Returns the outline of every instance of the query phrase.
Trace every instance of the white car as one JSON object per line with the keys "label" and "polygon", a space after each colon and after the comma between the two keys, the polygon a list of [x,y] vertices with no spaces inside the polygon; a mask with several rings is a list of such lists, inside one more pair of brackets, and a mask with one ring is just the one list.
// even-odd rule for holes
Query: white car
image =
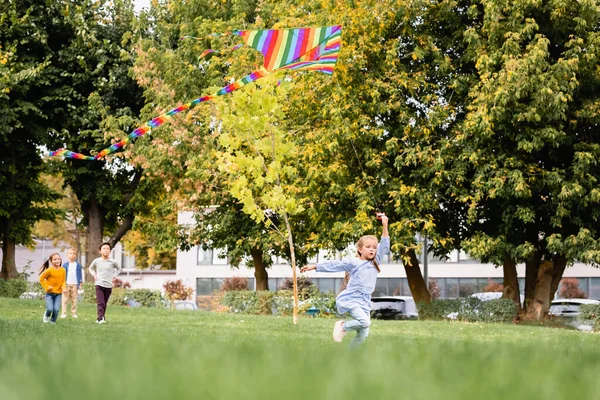
{"label": "white car", "polygon": [[381,297],[375,297],[371,299],[372,308],[371,313],[372,318],[379,319],[394,319],[399,320],[414,319],[418,319],[418,311],[414,299],[410,296],[385,296]]}
{"label": "white car", "polygon": [[588,304],[600,304],[600,300],[584,299],[579,299],[575,298],[573,299],[556,299],[551,302],[548,314],[555,317],[569,319],[568,324],[579,330],[587,331],[591,331],[593,328],[592,324],[579,320],[581,305]]}

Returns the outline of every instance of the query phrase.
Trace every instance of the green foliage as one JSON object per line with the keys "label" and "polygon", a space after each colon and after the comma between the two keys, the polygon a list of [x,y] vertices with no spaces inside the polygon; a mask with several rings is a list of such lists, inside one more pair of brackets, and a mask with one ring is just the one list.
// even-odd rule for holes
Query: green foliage
{"label": "green foliage", "polygon": [[273,313],[277,315],[287,316],[292,315],[294,306],[293,301],[293,292],[290,290],[279,290],[275,292],[272,305],[273,307]]}
{"label": "green foliage", "polygon": [[95,304],[96,302],[95,284],[90,282],[84,282],[81,286],[84,292],[82,297],[82,301],[86,303],[91,303]]}
{"label": "green foliage", "polygon": [[27,281],[21,278],[15,278],[7,280],[0,278],[0,297],[19,298],[21,294],[22,294],[26,291],[28,286]]}
{"label": "green foliage", "polygon": [[[293,311],[293,294],[291,290],[280,290],[276,292],[268,291],[232,291],[226,292],[222,300],[222,305],[229,307],[229,312],[247,314],[278,315],[291,315]],[[328,318],[336,315],[335,295],[331,294],[322,294],[317,291],[311,290],[306,290],[303,295],[298,297],[304,299],[298,310],[303,313],[312,307],[318,308],[321,312],[316,316]]]}
{"label": "green foliage", "polygon": [[596,304],[582,304],[580,307],[580,314],[579,318],[584,321],[590,321],[592,324],[595,331],[600,331],[600,305]]}
{"label": "green foliage", "polygon": [[434,300],[430,304],[418,303],[419,319],[426,320],[446,320],[451,319],[468,322],[502,322],[506,323],[513,322],[517,316],[515,304],[512,300],[506,299],[496,299],[487,301],[483,301],[475,297],[465,297],[467,298]]}
{"label": "green foliage", "polygon": [[138,303],[143,307],[156,307],[160,308],[164,306],[161,294],[159,290],[145,289],[131,289],[126,292],[126,300],[132,299]]}
{"label": "green foliage", "polygon": [[109,300],[109,304],[112,305],[116,305],[123,306],[127,305],[127,301],[128,291],[127,289],[120,287],[115,287],[112,291]]}

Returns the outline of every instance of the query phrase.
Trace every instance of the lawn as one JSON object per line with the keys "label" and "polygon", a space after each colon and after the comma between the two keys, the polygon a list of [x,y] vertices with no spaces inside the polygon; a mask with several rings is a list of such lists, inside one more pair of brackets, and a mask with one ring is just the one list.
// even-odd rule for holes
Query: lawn
{"label": "lawn", "polygon": [[80,318],[61,320],[54,326],[42,323],[43,301],[0,299],[0,399],[193,399],[374,399],[487,399],[597,399],[600,395],[600,335],[547,327],[489,324],[469,324],[453,322],[420,322],[374,321],[367,342],[357,351],[348,350],[349,336],[342,345],[331,341],[332,320],[301,318],[297,326],[292,326],[290,317],[273,317],[109,306],[106,325],[95,325],[95,306],[87,304],[80,305]]}

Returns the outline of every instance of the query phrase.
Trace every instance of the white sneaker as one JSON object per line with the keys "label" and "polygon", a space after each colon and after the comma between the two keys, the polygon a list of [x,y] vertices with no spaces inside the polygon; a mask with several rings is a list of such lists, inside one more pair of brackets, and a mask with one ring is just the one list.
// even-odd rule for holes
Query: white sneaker
{"label": "white sneaker", "polygon": [[333,335],[333,340],[336,342],[342,342],[344,336],[345,336],[346,332],[343,327],[344,323],[344,321],[337,321],[334,326]]}
{"label": "white sneaker", "polygon": [[104,318],[103,319],[98,321],[99,324],[106,324],[106,322]]}
{"label": "white sneaker", "polygon": [[75,314],[71,316],[73,317],[71,318],[75,318],[75,319],[79,317]]}
{"label": "white sneaker", "polygon": [[67,317],[66,314],[61,314],[60,317],[61,319],[65,319]]}
{"label": "white sneaker", "polygon": [[46,312],[44,312],[43,317],[43,323],[48,323],[49,321],[49,316],[46,315]]}

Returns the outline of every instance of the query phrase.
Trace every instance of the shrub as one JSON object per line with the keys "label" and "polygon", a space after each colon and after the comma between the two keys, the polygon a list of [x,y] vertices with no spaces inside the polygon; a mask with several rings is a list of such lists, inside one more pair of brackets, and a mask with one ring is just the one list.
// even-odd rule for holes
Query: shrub
{"label": "shrub", "polygon": [[222,285],[220,289],[223,291],[239,291],[248,290],[248,279],[243,277],[231,277],[224,280]]}
{"label": "shrub", "polygon": [[579,287],[579,280],[576,278],[563,278],[560,283],[561,283],[559,294],[561,298],[565,298],[569,299],[574,298],[587,298],[586,293],[582,291]]}
{"label": "shrub", "polygon": [[293,294],[292,290],[280,290],[274,293],[272,300],[272,306],[273,314],[285,316],[292,315],[293,313]]}
{"label": "shrub", "polygon": [[483,288],[483,292],[503,292],[503,288],[504,290],[503,284],[493,281],[490,279],[488,279],[488,284]]}
{"label": "shrub", "polygon": [[253,291],[229,291],[225,293],[222,302],[222,304],[230,308],[230,312],[237,313],[242,313],[253,314],[257,313],[258,307],[258,297],[257,292]]}
{"label": "shrub", "polygon": [[488,301],[482,302],[480,316],[481,317],[480,321],[485,322],[499,323],[500,322],[511,322],[515,320],[517,316],[517,312],[514,301],[510,299],[501,299],[495,299]]}
{"label": "shrub", "polygon": [[38,281],[34,281],[36,282],[28,282],[28,285],[27,292],[29,292],[33,295],[29,298],[41,299],[39,300],[44,299],[45,295],[45,291],[40,282]]}
{"label": "shrub", "polygon": [[440,298],[441,292],[441,290],[436,279],[434,278],[428,278],[428,290],[430,294],[432,300],[436,300]]}
{"label": "shrub", "polygon": [[162,297],[160,291],[156,290],[146,289],[134,289],[132,290],[128,290],[127,295],[127,299],[132,299],[144,307],[163,307]]}
{"label": "shrub", "polygon": [[5,280],[0,278],[0,297],[19,298],[27,289],[28,284],[25,278],[21,277]]}
{"label": "shrub", "polygon": [[186,300],[192,297],[194,290],[190,287],[186,287],[181,279],[176,281],[167,281],[163,286],[165,293],[166,298],[171,301],[171,307],[174,308],[174,302],[178,300]]}
{"label": "shrub", "polygon": [[82,286],[84,293],[82,298],[82,302],[89,303],[96,303],[95,284],[91,282],[86,282],[82,284]]}
{"label": "shrub", "polygon": [[591,322],[593,326],[595,331],[600,331],[600,304],[584,304],[580,306],[580,319]]}
{"label": "shrub", "polygon": [[488,301],[483,301],[474,297],[469,297],[465,298],[437,300],[429,304],[421,303],[418,304],[419,314],[419,318],[425,320],[441,320],[448,319],[451,314],[453,319],[468,322],[512,322],[517,316],[517,312],[513,301],[509,299],[496,299]]}
{"label": "shrub", "polygon": [[[304,276],[297,278],[297,284],[299,296],[299,300],[304,300],[308,298],[311,288],[315,286],[309,278]],[[282,283],[279,288],[281,290],[293,290],[293,278],[287,278]]]}
{"label": "shrub", "polygon": [[128,293],[128,290],[122,287],[115,287],[117,288],[113,288],[111,295],[109,299],[109,304],[114,305],[124,306],[127,305],[127,301],[126,301]]}
{"label": "shrub", "polygon": [[129,289],[131,288],[131,284],[129,282],[125,282],[117,278],[116,277],[113,281],[113,288],[120,288]]}
{"label": "shrub", "polygon": [[424,303],[419,303],[417,304],[419,316],[419,319],[426,320],[445,320],[449,314],[458,312],[460,299],[442,299],[440,300],[435,300],[428,304]]}

